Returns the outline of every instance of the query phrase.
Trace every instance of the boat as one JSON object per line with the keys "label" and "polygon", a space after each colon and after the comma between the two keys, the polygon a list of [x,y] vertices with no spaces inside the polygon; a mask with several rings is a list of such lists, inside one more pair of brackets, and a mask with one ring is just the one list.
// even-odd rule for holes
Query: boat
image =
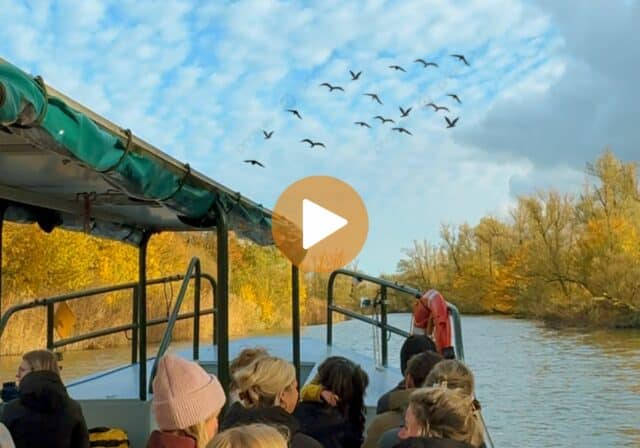
{"label": "boat", "polygon": [[[125,365],[93,374],[66,384],[69,394],[80,403],[89,427],[117,427],[126,429],[133,447],[143,447],[155,424],[151,410],[151,385],[158,359],[169,349],[176,321],[193,320],[193,336],[190,349],[180,351],[181,356],[198,361],[206,370],[217,375],[226,390],[229,384],[229,359],[244,348],[259,345],[276,355],[293,361],[300,385],[312,378],[319,363],[328,356],[341,354],[357,362],[369,373],[370,381],[365,403],[369,417],[375,414],[376,402],[383,393],[395,387],[401,378],[399,368],[388,364],[387,336],[392,333],[407,337],[408,331],[388,325],[386,304],[389,291],[405,294],[412,301],[423,293],[416,289],[354,271],[338,270],[330,274],[328,288],[326,342],[301,337],[299,297],[300,273],[295,265],[291,266],[292,296],[292,336],[264,336],[229,340],[229,232],[260,245],[272,245],[271,225],[278,217],[270,210],[202,174],[78,103],[45,83],[41,77],[34,77],[0,58],[0,262],[2,258],[2,222],[37,223],[45,233],[59,227],[136,246],[138,251],[138,281],[33,299],[3,310],[0,322],[0,340],[12,317],[28,309],[43,309],[46,314],[46,348],[56,351],[68,345],[112,334],[131,332],[131,361]],[[146,258],[149,239],[158,232],[215,232],[217,239],[216,274],[202,272],[200,260],[193,258],[183,273],[157,279],[147,278]],[[54,317],[57,308],[70,301],[90,300],[100,294],[116,291],[131,292],[132,321],[126,325],[110,326],[83,334],[56,337]],[[332,342],[335,313],[367,323],[378,331],[379,359],[373,359],[355,351],[339,348]],[[373,316],[339,306],[334,302],[333,285],[340,276],[375,284],[380,297],[372,305],[378,312]],[[181,287],[169,316],[157,319],[147,318],[147,286],[168,282],[179,283]],[[455,356],[465,359],[460,316],[454,304],[449,304],[454,333]],[[147,329],[157,325],[167,325],[156,353],[148,354]],[[203,318],[213,318],[214,333],[210,343],[200,344],[200,325]],[[202,282],[208,282],[213,295],[213,308],[201,309]],[[181,307],[192,283],[195,310],[184,313]]]}

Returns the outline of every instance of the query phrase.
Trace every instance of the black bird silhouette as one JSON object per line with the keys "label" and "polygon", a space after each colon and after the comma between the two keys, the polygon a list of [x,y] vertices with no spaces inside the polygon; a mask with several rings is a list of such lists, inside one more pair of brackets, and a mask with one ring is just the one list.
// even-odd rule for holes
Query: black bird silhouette
{"label": "black bird silhouette", "polygon": [[383,124],[387,122],[395,123],[396,122],[392,119],[388,119],[383,117],[379,115],[372,118],[377,119],[379,119],[381,122]]}
{"label": "black bird silhouette", "polygon": [[470,66],[470,65],[466,59],[464,55],[460,54],[452,54],[449,56],[456,58],[465,64],[465,65]]}
{"label": "black bird silhouette", "polygon": [[369,96],[373,99],[372,100],[376,101],[380,104],[382,105],[383,104],[377,94],[373,93],[365,93],[364,96]]}
{"label": "black bird silhouette", "polygon": [[362,127],[364,127],[371,128],[371,127],[368,123],[360,121],[358,121],[353,123]]}
{"label": "black bird silhouette", "polygon": [[401,112],[401,117],[407,117],[412,109],[412,107],[409,107],[409,108],[405,110],[401,107],[399,107],[399,108]]}
{"label": "black bird silhouette", "polygon": [[342,87],[338,86],[333,86],[330,84],[326,82],[323,83],[319,85],[321,86],[325,86],[329,88],[330,90],[330,92],[334,90],[340,90],[344,92],[344,90]]}
{"label": "black bird silhouette", "polygon": [[406,72],[406,70],[400,66],[396,65],[390,65],[389,68],[396,70],[397,70],[401,71]]}
{"label": "black bird silhouette", "polygon": [[460,117],[456,117],[453,121],[448,118],[450,117],[445,116],[445,119],[448,125],[447,128],[451,128],[455,127],[456,124],[459,118]]}
{"label": "black bird silhouette", "polygon": [[400,133],[405,133],[409,135],[412,135],[412,133],[406,129],[402,127],[395,127],[391,129],[397,131]]}
{"label": "black bird silhouette", "polygon": [[252,165],[257,165],[261,167],[265,168],[265,166],[257,160],[250,159],[248,160],[244,160],[244,163],[248,163]]}
{"label": "black bird silhouette", "polygon": [[457,94],[448,94],[446,95],[454,99],[459,103],[461,104],[461,101]]}
{"label": "black bird silhouette", "polygon": [[429,103],[425,106],[429,106],[433,107],[434,111],[437,112],[440,110],[444,110],[448,112],[449,112],[449,109],[447,107],[443,106],[439,106],[431,102],[432,103]]}
{"label": "black bird silhouette", "polygon": [[291,109],[287,109],[287,111],[293,114],[299,118],[299,119],[303,119],[302,118],[300,114],[297,110]]}
{"label": "black bird silhouette", "polygon": [[422,63],[424,68],[428,67],[429,66],[438,67],[438,64],[433,62],[428,62],[423,59],[419,58],[415,60],[414,63]]}
{"label": "black bird silhouette", "polygon": [[314,142],[308,138],[306,139],[301,140],[301,142],[305,142],[309,143],[311,148],[318,146],[324,147],[326,148],[324,144],[320,142]]}
{"label": "black bird silhouette", "polygon": [[263,129],[264,138],[266,139],[270,139],[272,136],[274,132],[275,131],[268,132],[264,130]]}
{"label": "black bird silhouette", "polygon": [[354,80],[358,80],[360,76],[362,73],[362,71],[357,72],[359,73],[354,73],[354,72],[350,70],[349,72],[350,72],[353,82]]}

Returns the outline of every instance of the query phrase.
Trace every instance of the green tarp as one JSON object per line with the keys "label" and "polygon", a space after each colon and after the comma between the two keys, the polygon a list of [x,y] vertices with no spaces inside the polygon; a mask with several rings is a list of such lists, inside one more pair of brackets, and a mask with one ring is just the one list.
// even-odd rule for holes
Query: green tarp
{"label": "green tarp", "polygon": [[270,216],[262,208],[240,203],[237,197],[216,189],[213,185],[208,188],[184,175],[189,171],[181,170],[150,153],[132,145],[127,152],[127,141],[105,130],[88,117],[70,107],[61,99],[47,95],[43,83],[10,64],[0,61],[0,123],[4,126],[40,126],[58,143],[68,150],[73,156],[94,170],[102,173],[131,195],[160,202],[189,221],[197,221],[213,215],[212,206],[217,199],[223,204],[229,215],[230,228],[260,244],[272,244]]}

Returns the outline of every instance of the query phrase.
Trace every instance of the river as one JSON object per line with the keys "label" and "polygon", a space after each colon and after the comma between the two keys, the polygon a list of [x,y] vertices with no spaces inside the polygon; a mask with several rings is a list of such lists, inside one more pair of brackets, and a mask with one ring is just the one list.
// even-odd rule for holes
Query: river
{"label": "river", "polygon": [[[482,404],[484,416],[495,444],[499,447],[640,447],[640,330],[604,331],[552,330],[531,321],[489,316],[463,316],[463,333],[466,361],[475,373],[478,398]],[[129,348],[111,349],[65,353],[63,376],[67,380],[126,362],[129,355]],[[371,327],[354,320],[336,324],[334,344],[373,354]],[[4,379],[13,379],[19,357],[2,357],[0,361],[0,373]],[[399,350],[403,340],[393,335],[389,342],[389,361],[391,365],[399,365]],[[396,314],[389,317],[390,324],[407,329],[410,315]],[[304,336],[324,338],[324,326],[312,326],[305,329]]]}

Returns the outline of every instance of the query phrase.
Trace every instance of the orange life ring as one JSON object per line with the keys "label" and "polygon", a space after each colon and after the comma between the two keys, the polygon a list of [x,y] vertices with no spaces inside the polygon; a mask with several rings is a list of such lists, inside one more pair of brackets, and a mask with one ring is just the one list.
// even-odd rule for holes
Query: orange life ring
{"label": "orange life ring", "polygon": [[[424,330],[430,329],[438,350],[442,355],[444,350],[451,347],[452,339],[448,307],[445,299],[437,290],[431,289],[423,294],[421,298],[416,301],[413,310],[413,324],[415,328],[420,328]],[[432,327],[428,326],[432,321]]]}

